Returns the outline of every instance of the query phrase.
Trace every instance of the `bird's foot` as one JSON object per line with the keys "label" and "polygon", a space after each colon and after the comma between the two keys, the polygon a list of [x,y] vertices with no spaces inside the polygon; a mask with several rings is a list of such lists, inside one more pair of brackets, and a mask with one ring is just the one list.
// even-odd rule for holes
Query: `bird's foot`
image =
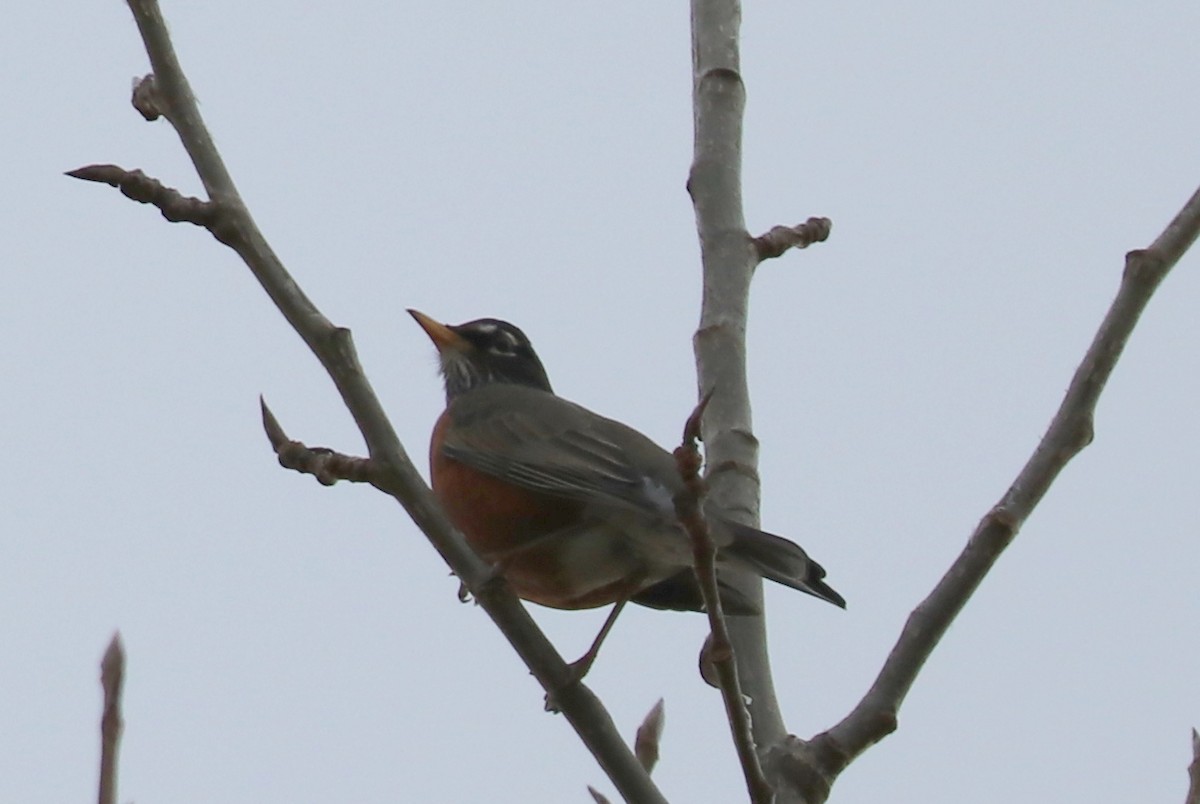
{"label": "bird's foot", "polygon": [[567,665],[567,674],[562,683],[554,690],[547,692],[544,701],[545,711],[558,714],[561,710],[558,704],[558,696],[571,687],[581,682],[590,670],[598,652],[590,650],[583,657]]}

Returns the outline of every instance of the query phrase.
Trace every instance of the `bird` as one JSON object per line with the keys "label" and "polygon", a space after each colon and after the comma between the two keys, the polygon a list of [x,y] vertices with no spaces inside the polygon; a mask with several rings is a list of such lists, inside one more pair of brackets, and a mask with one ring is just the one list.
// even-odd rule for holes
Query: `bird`
{"label": "bird", "polygon": [[[511,322],[486,317],[456,325],[443,324],[417,310],[407,310],[436,346],[447,406],[433,428],[430,445],[431,486],[437,499],[476,553],[495,568],[519,598],[549,607],[570,610],[614,606],[586,654],[569,666],[577,679],[587,673],[620,612],[629,602],[664,610],[704,611],[690,538],[676,519],[673,497],[684,485],[673,456],[640,431],[555,395],[542,363],[525,333]],[[723,569],[742,569],[845,608],[845,599],[824,582],[825,570],[792,541],[741,524],[710,510],[705,513],[717,551],[718,583],[722,611],[735,616],[760,613],[756,603],[721,578]]]}

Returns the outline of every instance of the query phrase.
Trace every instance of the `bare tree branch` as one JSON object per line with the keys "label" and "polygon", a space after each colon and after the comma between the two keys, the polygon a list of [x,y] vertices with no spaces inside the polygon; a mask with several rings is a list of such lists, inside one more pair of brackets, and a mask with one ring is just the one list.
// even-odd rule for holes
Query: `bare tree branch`
{"label": "bare tree branch", "polygon": [[766,233],[753,239],[753,243],[759,262],[778,257],[793,248],[800,249],[805,248],[814,243],[826,241],[831,231],[832,223],[827,217],[811,217],[805,222],[792,227],[776,226]]}
{"label": "bare tree branch", "polygon": [[119,744],[123,726],[121,703],[125,665],[125,655],[119,631],[112,637],[101,661],[101,682],[104,699],[101,723],[101,761],[98,798],[99,804],[117,804],[117,763]]}
{"label": "bare tree branch", "polygon": [[697,446],[703,414],[713,395],[711,390],[699,402],[685,424],[681,445],[674,450],[674,458],[685,487],[674,497],[677,518],[689,535],[693,546],[694,569],[710,624],[710,638],[706,645],[708,659],[715,672],[718,687],[721,691],[731,732],[751,800],[759,804],[770,804],[775,792],[764,776],[756,750],[750,718],[739,680],[737,663],[720,600],[716,568],[716,549],[703,514],[705,485],[699,474],[702,462]]}
{"label": "bare tree branch", "polygon": [[1189,789],[1184,804],[1200,804],[1200,734],[1193,727],[1191,737],[1193,757],[1188,769],[1189,781]]}
{"label": "bare tree branch", "polygon": [[[745,91],[739,70],[740,4],[735,0],[691,0],[693,76],[694,154],[687,185],[694,206],[703,264],[703,294],[700,323],[693,340],[700,389],[721,388],[706,414],[702,429],[708,463],[707,477],[711,497],[720,509],[748,525],[757,526],[760,488],[757,471],[758,442],[753,435],[747,382],[745,337],[750,281],[760,258],[746,228],[741,197],[741,141]],[[787,734],[771,677],[764,616],[738,617],[727,625],[735,651],[740,683],[749,701],[754,739],[760,750],[784,739]],[[724,579],[762,607],[762,580],[745,573],[729,574]]]}
{"label": "bare tree branch", "polygon": [[599,700],[570,673],[564,661],[503,583],[489,583],[494,573],[469,549],[461,535],[454,529],[407,456],[360,365],[349,330],[333,326],[302,292],[265,240],[243,202],[202,119],[194,97],[172,47],[164,19],[155,0],[128,0],[153,68],[153,76],[135,87],[134,104],[148,120],[162,114],[175,128],[209,196],[220,230],[209,229],[241,256],[275,304],[328,371],[365,440],[372,463],[371,482],[401,504],[493,620],[567,718],[627,801],[656,803],[665,801],[623,740]]}
{"label": "bare tree branch", "polygon": [[1163,279],[1200,233],[1200,190],[1197,191],[1148,249],[1128,252],[1120,289],[1074,376],[1059,408],[1036,450],[999,502],[984,516],[961,554],[928,597],[914,610],[872,687],[849,715],[829,731],[813,738],[811,752],[825,781],[812,791],[814,801],[825,800],[820,794],[850,761],[895,729],[898,710],[923,665],[957,615],[1068,462],[1092,441],[1095,406],[1138,320]]}

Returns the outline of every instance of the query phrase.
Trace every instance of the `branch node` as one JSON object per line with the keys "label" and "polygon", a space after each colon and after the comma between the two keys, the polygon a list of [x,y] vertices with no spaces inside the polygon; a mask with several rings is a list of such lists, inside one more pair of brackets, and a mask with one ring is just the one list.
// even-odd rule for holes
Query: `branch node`
{"label": "branch node", "polygon": [[147,121],[155,121],[165,113],[162,107],[160,94],[157,87],[154,74],[150,73],[140,78],[134,78],[131,99],[132,105],[143,117]]}
{"label": "branch node", "polygon": [[1021,518],[1001,503],[993,507],[989,513],[989,516],[996,525],[1011,533],[1016,531]]}
{"label": "branch node", "polygon": [[1158,281],[1168,268],[1167,263],[1159,252],[1152,248],[1131,250],[1125,254],[1125,265],[1123,277],[1125,280],[1137,283],[1154,283]]}
{"label": "branch node", "polygon": [[709,467],[708,476],[711,479],[722,473],[730,473],[744,477],[758,484],[762,481],[756,467],[748,465],[744,462],[736,460],[727,460],[715,464]]}
{"label": "branch node", "polygon": [[810,217],[807,221],[792,227],[776,226],[767,232],[751,240],[759,262],[778,257],[793,248],[799,249],[805,248],[814,243],[825,241],[830,235],[832,223],[828,217]]}
{"label": "branch node", "polygon": [[835,757],[828,757],[830,744],[826,732],[807,742],[791,734],[764,752],[764,765],[770,770],[773,777],[787,779],[790,789],[799,792],[804,801],[826,801],[837,774],[845,765],[837,766]]}
{"label": "branch node", "polygon": [[700,75],[697,83],[702,87],[711,86],[718,91],[725,85],[732,85],[744,91],[744,82],[739,71],[731,68],[722,66],[706,70]]}
{"label": "branch node", "polygon": [[1066,444],[1065,448],[1068,452],[1068,457],[1075,455],[1093,442],[1095,433],[1094,426],[1094,416],[1092,410],[1088,409],[1080,414],[1072,429],[1065,437]]}

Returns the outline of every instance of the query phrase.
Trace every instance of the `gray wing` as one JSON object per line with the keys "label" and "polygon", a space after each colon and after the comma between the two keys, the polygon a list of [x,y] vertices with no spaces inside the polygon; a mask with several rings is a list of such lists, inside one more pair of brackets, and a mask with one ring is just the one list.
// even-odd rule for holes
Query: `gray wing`
{"label": "gray wing", "polygon": [[443,445],[444,455],[477,469],[535,491],[572,499],[661,515],[665,506],[670,510],[671,496],[680,485],[672,456],[637,431],[548,393],[512,384],[482,387],[454,401],[449,411],[453,425]]}

